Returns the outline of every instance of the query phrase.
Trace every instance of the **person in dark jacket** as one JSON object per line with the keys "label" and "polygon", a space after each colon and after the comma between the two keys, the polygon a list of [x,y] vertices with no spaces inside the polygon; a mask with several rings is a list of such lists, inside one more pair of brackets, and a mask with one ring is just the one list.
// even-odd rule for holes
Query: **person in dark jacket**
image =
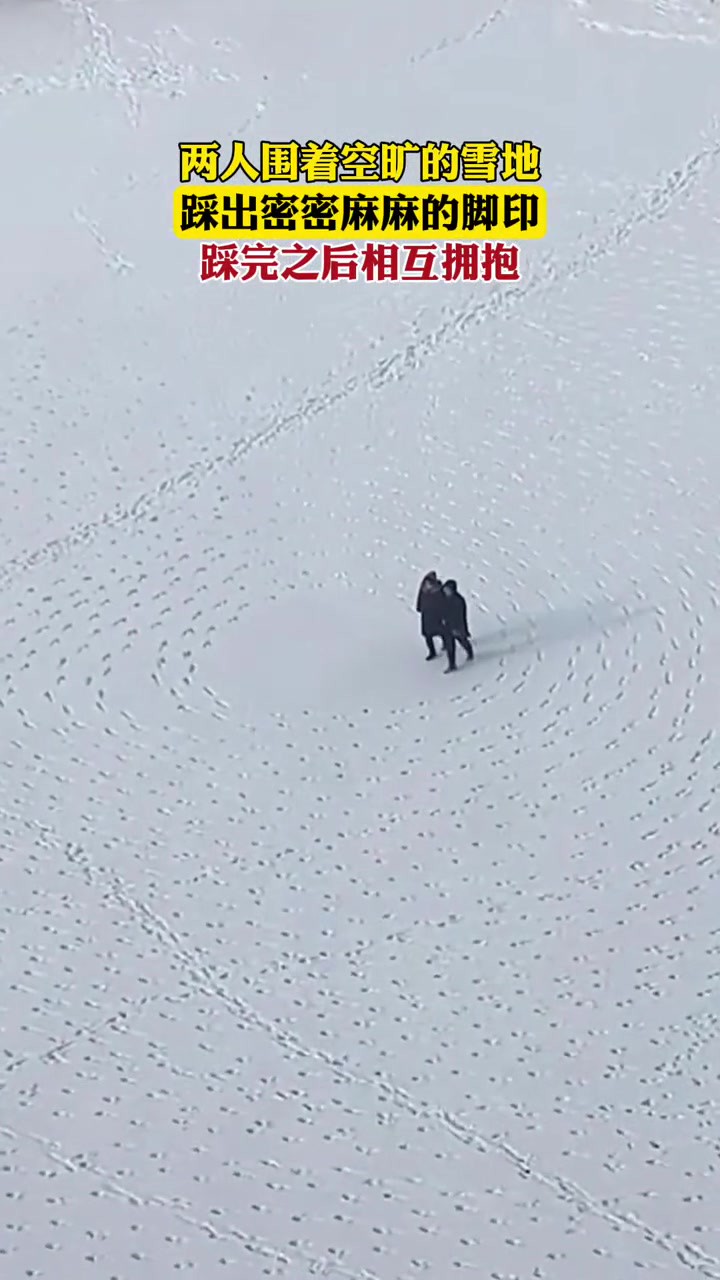
{"label": "person in dark jacket", "polygon": [[474,654],[470,638],[466,599],[459,593],[456,580],[450,579],[442,587],[443,603],[443,619],[445,630],[445,645],[448,661],[446,674],[456,670],[456,642],[459,642],[467,656],[468,661],[473,660]]}
{"label": "person in dark jacket", "polygon": [[425,576],[420,586],[415,609],[420,613],[421,631],[427,647],[427,660],[431,660],[438,656],[434,643],[437,638],[445,639],[445,623],[444,619],[445,601],[440,580],[434,571]]}
{"label": "person in dark jacket", "polygon": [[418,592],[416,602],[416,612],[422,613],[422,603],[424,595],[430,586],[434,584],[441,586],[440,580],[436,571],[430,571],[425,575],[421,581]]}

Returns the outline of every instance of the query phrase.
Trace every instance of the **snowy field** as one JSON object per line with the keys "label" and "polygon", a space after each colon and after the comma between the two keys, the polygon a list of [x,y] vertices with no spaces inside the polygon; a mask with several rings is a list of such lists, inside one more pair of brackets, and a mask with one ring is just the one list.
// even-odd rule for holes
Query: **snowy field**
{"label": "snowy field", "polygon": [[[720,879],[719,605],[720,7],[709,0],[371,0],[363,5],[289,0],[0,0],[2,362],[0,768],[1,895],[0,1273],[9,1280],[163,1280],[171,1276],[348,1280],[612,1280],[720,1277]],[[520,285],[200,285],[199,248],[172,236],[171,207],[180,139],[357,138],[531,138],[542,147],[551,231],[522,249]],[[456,576],[469,601],[478,661],[450,678],[425,658],[412,605],[421,572]]]}

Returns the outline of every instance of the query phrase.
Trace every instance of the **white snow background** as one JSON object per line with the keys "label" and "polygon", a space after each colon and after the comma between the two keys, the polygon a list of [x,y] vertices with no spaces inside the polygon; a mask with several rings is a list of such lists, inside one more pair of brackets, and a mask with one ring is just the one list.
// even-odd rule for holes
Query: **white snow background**
{"label": "white snow background", "polygon": [[[711,0],[398,0],[357,4],[211,0],[0,0],[1,306],[0,1026],[0,1271],[9,1280],[163,1280],[177,1273],[216,1278],[599,1280],[720,1276],[718,1080],[720,1057],[718,405],[720,310],[720,10]],[[551,228],[546,240],[521,247],[521,285],[200,285],[199,246],[175,240],[170,218],[179,140],[281,139],[530,138],[541,146]],[[478,661],[450,678],[425,658],[412,603],[421,572],[456,576],[469,601]]]}

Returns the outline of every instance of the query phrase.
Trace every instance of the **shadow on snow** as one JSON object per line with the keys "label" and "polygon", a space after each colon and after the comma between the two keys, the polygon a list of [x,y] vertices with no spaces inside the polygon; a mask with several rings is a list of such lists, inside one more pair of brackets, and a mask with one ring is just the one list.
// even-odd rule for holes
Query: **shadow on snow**
{"label": "shadow on snow", "polygon": [[555,644],[581,640],[595,634],[609,635],[639,618],[658,614],[657,608],[650,604],[627,605],[619,602],[613,603],[604,601],[590,602],[581,607],[549,610],[544,614],[530,616],[491,632],[476,632],[474,639],[476,661],[489,661],[534,649],[542,650]]}

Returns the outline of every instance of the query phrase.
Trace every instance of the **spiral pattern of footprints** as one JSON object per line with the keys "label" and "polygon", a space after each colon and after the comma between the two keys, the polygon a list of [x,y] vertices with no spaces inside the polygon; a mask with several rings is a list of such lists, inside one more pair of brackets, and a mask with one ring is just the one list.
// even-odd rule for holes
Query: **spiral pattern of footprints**
{"label": "spiral pattern of footprints", "polygon": [[[190,410],[179,433],[147,423],[149,463],[109,416],[96,502],[81,523],[74,514],[87,479],[52,424],[70,413],[71,387],[47,378],[42,327],[15,333],[11,385],[28,418],[21,441],[1,437],[8,478],[0,480],[6,555],[0,578],[0,845],[2,852],[1,1260],[9,1276],[138,1280],[175,1275],[391,1280],[460,1275],[566,1280],[631,1275],[720,1277],[716,1095],[720,1065],[718,641],[716,374],[720,253],[711,236],[720,189],[714,121],[695,136],[684,156],[563,245],[553,244],[516,292],[457,298],[408,345],[210,448]],[[446,682],[424,659],[411,600],[431,557],[468,591],[478,660]],[[718,33],[711,5],[626,2],[622,23],[665,34],[680,77]],[[409,65],[451,66],[478,39],[522,38],[522,5],[488,3],[465,37],[459,27],[416,50]],[[90,53],[124,85],[106,6],[63,5],[91,33]],[[625,38],[607,4],[567,2],[566,19],[599,40]],[[117,409],[134,373],[96,363],[96,387]],[[136,396],[164,402],[147,366]],[[630,41],[641,78],[648,53]]]}

